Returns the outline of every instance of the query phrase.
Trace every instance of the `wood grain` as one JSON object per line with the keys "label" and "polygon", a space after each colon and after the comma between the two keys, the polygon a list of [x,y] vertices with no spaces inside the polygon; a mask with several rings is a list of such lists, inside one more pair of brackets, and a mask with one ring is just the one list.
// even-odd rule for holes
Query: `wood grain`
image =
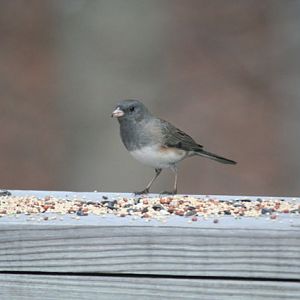
{"label": "wood grain", "polygon": [[[91,225],[85,224],[70,224],[79,221],[73,221],[65,225],[60,225],[56,223],[38,224],[20,223],[0,224],[0,271],[91,272],[112,273],[147,274],[198,276],[219,276],[269,278],[290,278],[299,279],[300,269],[300,231],[298,227],[280,228],[276,226],[267,229],[248,226],[243,228],[235,228],[225,224],[219,227],[212,223],[187,226],[159,224],[152,225],[140,223],[136,224],[125,218],[113,218],[101,220],[102,224]],[[88,218],[83,222],[88,222]]]}
{"label": "wood grain", "polygon": [[268,299],[273,300],[288,300],[299,299],[300,291],[300,283],[290,282],[263,282],[253,281],[215,280],[155,278],[135,278],[113,277],[66,276],[23,275],[0,274],[0,298],[14,300],[55,300],[62,299],[83,300],[88,299],[107,300],[112,299],[116,300],[123,299],[190,299],[213,300],[264,300]]}
{"label": "wood grain", "polygon": [[[110,215],[105,218],[99,216],[91,215],[76,220],[66,214],[63,220],[39,221],[38,217],[34,220],[28,220],[28,216],[0,218],[0,271],[78,272],[95,273],[172,275],[189,276],[200,276],[256,278],[300,279],[300,215],[286,215],[280,216],[275,222],[266,216],[258,218],[245,218],[236,219],[230,216],[223,216],[216,225],[211,219],[188,223],[188,218],[172,216],[164,223],[154,220],[147,222],[142,219],[134,220],[130,217],[121,218]],[[42,197],[50,194],[50,192],[24,191],[12,191],[13,195],[34,195]],[[103,194],[99,193],[75,193],[81,198],[99,201]],[[70,192],[51,192],[56,197],[72,198],[75,194]],[[217,196],[225,201],[234,197]],[[104,194],[111,198],[117,198],[116,194]]]}

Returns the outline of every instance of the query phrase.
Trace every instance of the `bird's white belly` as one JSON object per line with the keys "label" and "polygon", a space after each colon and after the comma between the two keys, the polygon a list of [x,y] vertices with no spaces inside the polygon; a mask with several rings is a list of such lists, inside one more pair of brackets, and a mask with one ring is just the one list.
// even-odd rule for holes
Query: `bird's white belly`
{"label": "bird's white belly", "polygon": [[180,161],[186,156],[186,151],[178,149],[173,148],[165,149],[162,150],[159,146],[148,146],[140,149],[136,150],[130,152],[133,157],[139,161],[147,165],[151,166],[155,168],[168,168]]}

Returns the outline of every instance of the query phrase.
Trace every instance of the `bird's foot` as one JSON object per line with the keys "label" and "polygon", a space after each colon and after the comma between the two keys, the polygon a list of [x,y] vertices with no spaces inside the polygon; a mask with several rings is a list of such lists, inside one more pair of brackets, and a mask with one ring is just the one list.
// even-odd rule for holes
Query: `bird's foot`
{"label": "bird's foot", "polygon": [[177,194],[177,190],[172,190],[174,191],[166,191],[160,192],[160,195],[173,195]]}
{"label": "bird's foot", "polygon": [[1,190],[0,188],[0,196],[9,196],[12,194],[10,192],[6,190]]}
{"label": "bird's foot", "polygon": [[145,188],[144,190],[135,192],[133,193],[136,195],[148,194],[149,192],[149,188]]}

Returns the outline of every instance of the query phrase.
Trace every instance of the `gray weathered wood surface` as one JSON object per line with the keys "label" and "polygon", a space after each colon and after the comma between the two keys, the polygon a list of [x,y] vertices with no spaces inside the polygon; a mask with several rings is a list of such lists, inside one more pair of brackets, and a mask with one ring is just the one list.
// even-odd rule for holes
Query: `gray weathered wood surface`
{"label": "gray weathered wood surface", "polygon": [[0,274],[0,299],[19,300],[40,299],[47,300],[82,300],[95,299],[100,300],[121,299],[125,300],[134,299],[144,300],[149,299],[153,300],[162,299],[176,299],[227,300],[298,300],[300,293],[300,284],[292,282],[269,282],[222,280],[179,279],[161,278],[148,278],[98,277],[73,276],[17,275]]}
{"label": "gray weathered wood surface", "polygon": [[[0,218],[0,295],[9,292],[14,293],[12,299],[38,299],[48,288],[50,294],[42,299],[64,299],[68,298],[77,299],[120,299],[120,293],[124,299],[155,299],[156,295],[164,295],[165,299],[173,298],[200,299],[300,299],[300,282],[287,282],[287,280],[300,280],[300,215],[284,215],[274,222],[265,216],[257,219],[249,218],[234,219],[230,216],[222,217],[217,225],[210,219],[189,223],[185,217],[171,217],[165,224],[155,220],[148,222],[142,219],[134,220],[130,217],[121,218],[113,216],[103,217],[90,215],[74,221],[70,216],[64,216],[63,222],[58,219],[49,221],[27,220],[28,216]],[[150,274],[163,276],[166,278],[97,277],[56,275],[33,275],[29,272],[48,272],[111,274]],[[215,280],[167,278],[171,276],[213,276]],[[90,200],[101,200],[101,193],[76,193]],[[18,191],[14,194],[43,195],[50,194],[45,192]],[[50,193],[56,196],[73,197],[72,193]],[[28,272],[28,274],[1,274],[6,271],[13,272]],[[94,292],[106,297],[88,297]],[[270,281],[251,281],[260,278]],[[116,194],[110,194],[109,198],[116,198]],[[284,282],[272,281],[273,278]],[[59,294],[62,298],[52,297]],[[235,281],[235,276],[241,280]],[[25,288],[30,286],[30,292]],[[19,297],[24,292],[24,298]],[[10,289],[14,284],[15,290]],[[222,197],[226,199],[234,197]]]}

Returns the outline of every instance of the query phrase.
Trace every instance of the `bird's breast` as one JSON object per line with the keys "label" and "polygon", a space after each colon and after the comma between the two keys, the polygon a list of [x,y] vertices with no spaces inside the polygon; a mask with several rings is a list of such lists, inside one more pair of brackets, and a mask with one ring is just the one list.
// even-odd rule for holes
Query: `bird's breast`
{"label": "bird's breast", "polygon": [[139,161],[147,165],[151,166],[155,168],[168,168],[185,158],[187,154],[186,151],[180,149],[167,147],[162,147],[158,145],[153,145],[149,146],[146,146],[139,149],[136,149],[130,152],[133,157]]}

